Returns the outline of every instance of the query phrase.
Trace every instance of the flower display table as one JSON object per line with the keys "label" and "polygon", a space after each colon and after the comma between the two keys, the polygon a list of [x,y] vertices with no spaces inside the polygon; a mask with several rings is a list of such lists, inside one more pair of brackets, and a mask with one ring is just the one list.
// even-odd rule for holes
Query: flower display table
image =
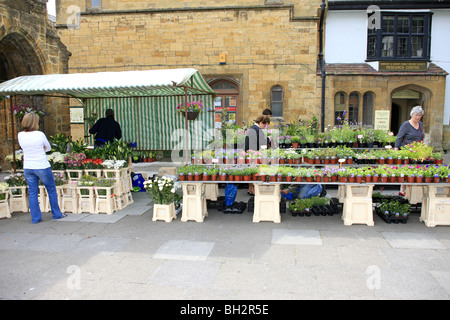
{"label": "flower display table", "polygon": [[174,203],[172,203],[168,205],[154,204],[153,209],[153,216],[152,221],[162,220],[167,222],[171,222],[173,219],[177,219],[176,218]]}
{"label": "flower display table", "polygon": [[60,207],[62,212],[65,212],[78,213],[78,199],[77,186],[72,184],[68,184],[61,186],[61,205]]}
{"label": "flower display table", "polygon": [[39,185],[39,189],[38,198],[39,205],[41,212],[49,212],[45,209],[47,209],[46,204],[45,206],[48,197],[47,194],[45,186],[41,185]]}
{"label": "flower display table", "polygon": [[96,199],[94,191],[94,187],[86,186],[79,186],[77,187],[78,199],[78,209],[77,213],[84,213],[82,212],[91,213],[96,213],[95,206],[96,202],[95,201]]}
{"label": "flower display table", "polygon": [[9,190],[5,191],[1,191],[0,194],[0,218],[11,218],[9,203],[9,198],[10,194]]}
{"label": "flower display table", "polygon": [[129,204],[133,203],[133,199],[131,193],[132,186],[131,177],[131,168],[126,167],[117,170],[113,169],[104,169],[103,174],[105,178],[111,178],[116,180],[115,189],[115,196],[117,209],[120,210],[124,208]]}
{"label": "flower display table", "polygon": [[[47,191],[45,188],[45,196],[46,194],[45,200],[43,212],[49,212],[51,209],[50,203]],[[58,199],[58,204],[61,209],[62,207],[62,186],[56,186],[56,191]]]}
{"label": "flower display table", "polygon": [[94,212],[95,214],[102,213],[111,214],[117,210],[115,195],[115,187],[113,186],[111,187],[94,187],[95,197],[95,207]]}
{"label": "flower display table", "polygon": [[83,170],[66,169],[65,171],[66,171],[69,184],[70,183],[75,183],[79,180],[80,180],[83,174]]}
{"label": "flower display table", "polygon": [[103,173],[103,170],[101,169],[84,169],[84,174],[95,177],[99,178],[102,177]]}
{"label": "flower display table", "polygon": [[269,185],[255,184],[255,205],[253,218],[253,222],[267,221],[271,221],[277,223],[281,223],[281,217],[279,208],[280,206],[279,204],[281,199],[280,184],[273,185]]}
{"label": "flower display table", "polygon": [[423,200],[424,195],[423,192],[423,187],[421,186],[407,185],[406,188],[406,200],[407,198],[410,204],[414,204],[421,203]]}
{"label": "flower display table", "polygon": [[11,187],[10,190],[10,198],[9,202],[10,208],[10,212],[28,212],[29,210],[28,192],[27,194],[28,187],[26,186],[17,186],[15,187]]}
{"label": "flower display table", "polygon": [[442,192],[440,192],[437,186],[428,185],[423,187],[424,196],[422,204],[422,209],[420,219],[420,221],[424,222],[426,226],[430,227],[434,227],[437,225],[450,225],[450,187],[442,187]]}
{"label": "flower display table", "polygon": [[369,226],[374,226],[373,214],[372,195],[373,189],[373,185],[344,185],[344,193],[343,212],[342,219],[345,225],[360,224],[366,224]]}
{"label": "flower display table", "polygon": [[183,196],[183,201],[182,214],[181,221],[185,222],[189,220],[194,220],[197,222],[203,222],[205,217],[208,215],[206,202],[205,191],[205,184],[201,183],[194,183],[182,182]]}

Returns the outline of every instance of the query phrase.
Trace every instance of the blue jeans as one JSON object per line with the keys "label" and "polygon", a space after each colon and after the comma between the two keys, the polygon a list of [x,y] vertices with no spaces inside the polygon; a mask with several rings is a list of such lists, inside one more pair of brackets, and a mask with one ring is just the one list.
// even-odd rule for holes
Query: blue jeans
{"label": "blue jeans", "polygon": [[39,205],[38,199],[39,187],[39,180],[41,180],[45,187],[46,187],[53,217],[53,219],[59,219],[63,217],[58,202],[58,200],[54,178],[51,168],[50,167],[45,169],[24,169],[24,175],[27,181],[29,189],[29,203],[32,223],[38,223],[41,219],[41,211]]}

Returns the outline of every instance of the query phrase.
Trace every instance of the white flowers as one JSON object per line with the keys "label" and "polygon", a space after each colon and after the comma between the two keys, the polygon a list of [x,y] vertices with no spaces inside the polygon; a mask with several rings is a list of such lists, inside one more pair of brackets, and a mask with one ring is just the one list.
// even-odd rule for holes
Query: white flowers
{"label": "white flowers", "polygon": [[[16,150],[15,155],[16,153],[16,160],[18,160],[22,159],[23,154],[23,150],[19,149],[21,150]],[[5,157],[5,160],[9,162],[13,162],[13,154],[10,154]]]}
{"label": "white flowers", "polygon": [[4,182],[0,182],[0,191],[3,192],[8,190],[9,186],[8,184]]}
{"label": "white flowers", "polygon": [[155,177],[154,179],[143,182],[145,189],[152,199],[155,204],[169,204],[174,202],[174,197],[176,186],[173,178],[164,176],[162,177]]}
{"label": "white flowers", "polygon": [[123,167],[124,167],[127,162],[124,160],[104,160],[102,164],[105,168],[109,169],[113,169],[117,170]]}
{"label": "white flowers", "polygon": [[59,152],[54,152],[48,155],[47,154],[47,159],[52,163],[64,163],[64,159],[66,155]]}

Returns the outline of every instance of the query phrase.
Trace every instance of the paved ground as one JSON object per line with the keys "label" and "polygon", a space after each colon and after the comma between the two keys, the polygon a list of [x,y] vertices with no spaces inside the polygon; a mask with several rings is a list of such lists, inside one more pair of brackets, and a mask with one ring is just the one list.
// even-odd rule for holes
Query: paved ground
{"label": "paved ground", "polygon": [[[278,224],[268,222],[252,223],[252,213],[225,214],[213,208],[203,223],[181,222],[179,218],[171,223],[152,221],[152,202],[145,193],[134,193],[134,203],[112,215],[71,214],[65,219],[53,221],[49,213],[43,213],[43,222],[32,226],[28,213],[13,213],[13,218],[0,220],[0,299],[212,299],[283,299],[450,299],[450,229],[446,227],[429,228],[419,221],[419,214],[412,214],[407,224],[387,224],[375,215],[375,226],[356,225],[344,226],[340,215],[329,216],[293,217],[288,213],[282,215],[282,222]],[[240,189],[236,201],[247,201],[246,189]],[[328,196],[335,196],[337,190],[328,190]]]}

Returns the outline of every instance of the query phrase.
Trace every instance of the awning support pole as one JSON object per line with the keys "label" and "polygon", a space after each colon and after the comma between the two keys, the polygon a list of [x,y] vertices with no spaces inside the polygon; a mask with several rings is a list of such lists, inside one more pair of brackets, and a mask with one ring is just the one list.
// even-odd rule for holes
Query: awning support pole
{"label": "awning support pole", "polygon": [[185,111],[185,131],[186,129],[185,136],[185,160],[187,166],[189,164],[188,157],[188,118],[187,103],[188,93],[188,89],[185,85],[184,89],[185,93],[184,99]]}
{"label": "awning support pole", "polygon": [[10,99],[10,115],[11,121],[12,139],[12,145],[13,163],[13,173],[16,174],[16,162],[15,143],[15,129],[14,122],[13,103],[13,96],[11,96]]}

